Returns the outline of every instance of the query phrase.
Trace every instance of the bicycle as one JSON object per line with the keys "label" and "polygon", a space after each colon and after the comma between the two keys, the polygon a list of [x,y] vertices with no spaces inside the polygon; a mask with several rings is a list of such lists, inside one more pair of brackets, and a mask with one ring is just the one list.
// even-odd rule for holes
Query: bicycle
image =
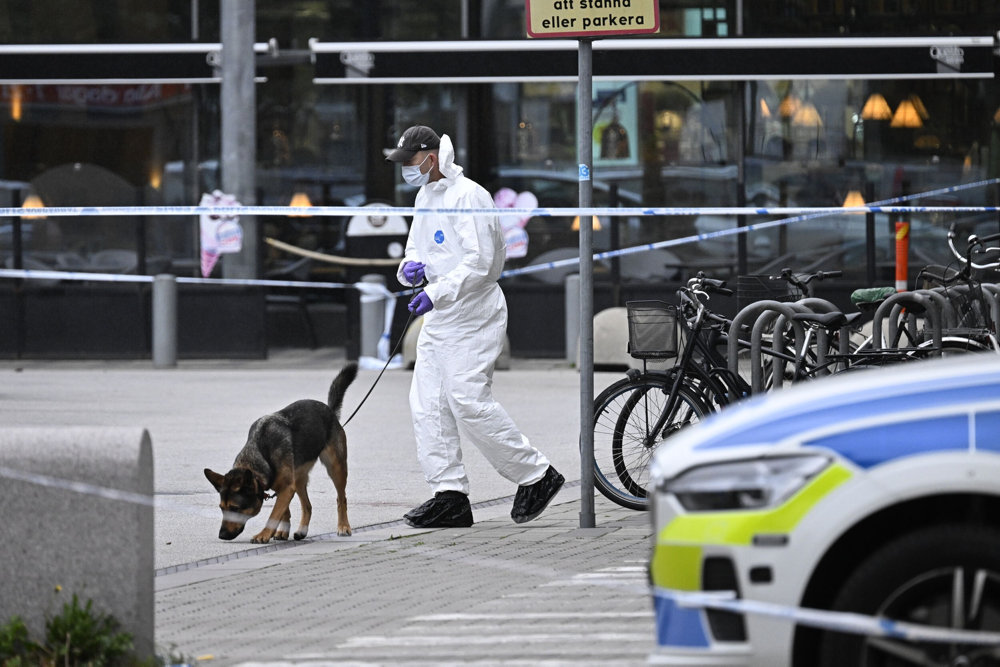
{"label": "bicycle", "polygon": [[[595,399],[594,420],[594,484],[604,496],[621,506],[638,510],[646,510],[650,460],[657,447],[675,433],[749,393],[749,387],[743,379],[730,371],[718,348],[726,339],[729,320],[710,311],[706,304],[712,294],[732,295],[723,281],[711,279],[700,273],[678,291],[679,306],[673,307],[661,302],[629,302],[630,355],[644,361],[643,370],[631,369],[624,378],[604,389]],[[645,363],[650,359],[674,359],[678,361],[669,370],[648,370]],[[676,345],[682,337],[683,346]]]}
{"label": "bicycle", "polygon": [[[933,287],[929,290],[946,296],[952,317],[949,321],[950,327],[944,333],[944,340],[951,351],[989,351],[1000,352],[1000,345],[997,338],[997,321],[1000,317],[1000,303],[996,286],[984,283],[973,275],[974,271],[1000,268],[1000,259],[983,263],[974,262],[974,254],[990,255],[1000,253],[1000,247],[986,247],[987,243],[1000,239],[1000,233],[981,238],[973,234],[967,238],[965,253],[960,252],[955,246],[956,228],[953,224],[948,233],[949,249],[959,263],[960,268],[926,266],[919,272],[917,280],[923,279]],[[934,272],[938,268],[942,269],[940,274]]]}
{"label": "bicycle", "polygon": [[[639,510],[646,509],[650,462],[656,449],[678,431],[700,421],[709,414],[753,393],[753,388],[728,361],[735,350],[754,348],[754,343],[740,336],[732,321],[711,311],[707,305],[712,294],[733,295],[723,281],[708,278],[700,273],[677,292],[679,305],[675,307],[659,302],[629,302],[629,354],[643,361],[643,370],[630,369],[624,378],[605,388],[594,400],[594,479],[596,488],[607,498],[624,507]],[[769,360],[792,365],[796,379],[813,377],[827,367],[808,353],[814,337],[809,335],[788,354],[779,347],[765,350]],[[811,280],[837,276],[841,272],[825,272],[796,276],[786,269],[780,278],[808,293]],[[854,318],[837,313],[807,321],[804,325],[813,333],[822,328],[840,327]],[[648,370],[646,361],[677,358],[672,368],[665,370]],[[725,345],[726,355],[718,352]]]}

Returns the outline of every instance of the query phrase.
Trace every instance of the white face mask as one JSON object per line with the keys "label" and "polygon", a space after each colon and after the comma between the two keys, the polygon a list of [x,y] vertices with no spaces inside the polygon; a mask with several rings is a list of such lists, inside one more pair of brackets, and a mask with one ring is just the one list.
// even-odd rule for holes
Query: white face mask
{"label": "white face mask", "polygon": [[411,166],[403,166],[401,169],[403,179],[412,186],[419,187],[428,183],[430,178],[430,172],[422,173],[420,168],[429,156],[429,153],[419,165]]}

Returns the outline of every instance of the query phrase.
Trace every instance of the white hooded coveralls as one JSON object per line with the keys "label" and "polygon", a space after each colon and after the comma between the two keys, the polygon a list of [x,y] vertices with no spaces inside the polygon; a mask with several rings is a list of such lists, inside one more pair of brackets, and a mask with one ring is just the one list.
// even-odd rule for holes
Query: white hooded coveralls
{"label": "white hooded coveralls", "polygon": [[[429,484],[435,493],[450,490],[469,494],[469,483],[462,460],[460,436],[473,443],[502,477],[522,486],[541,480],[550,462],[534,448],[492,394],[492,380],[495,362],[501,352],[507,324],[506,300],[497,282],[505,260],[505,242],[498,216],[465,214],[429,215],[414,215],[402,261],[396,274],[401,284],[409,286],[401,270],[409,260],[425,263],[426,292],[434,308],[424,315],[417,343],[415,368],[409,397],[419,461]],[[454,151],[450,138],[442,134],[438,156],[443,178],[422,186],[416,195],[415,208],[482,209],[495,207],[488,191],[464,175],[461,167],[454,164]]]}

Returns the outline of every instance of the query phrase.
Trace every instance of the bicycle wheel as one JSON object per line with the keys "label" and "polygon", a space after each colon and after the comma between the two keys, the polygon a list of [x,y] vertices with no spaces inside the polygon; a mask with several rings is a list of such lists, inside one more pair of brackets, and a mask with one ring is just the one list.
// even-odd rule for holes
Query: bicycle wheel
{"label": "bicycle wheel", "polygon": [[647,488],[649,480],[649,465],[653,455],[659,445],[683,427],[699,421],[712,410],[708,401],[689,384],[682,384],[674,408],[666,418],[663,427],[653,433],[657,420],[667,408],[671,383],[670,377],[662,373],[646,373],[635,380],[623,379],[605,389],[595,400],[594,419],[594,482],[599,491],[610,500],[624,507],[642,511],[648,508]]}

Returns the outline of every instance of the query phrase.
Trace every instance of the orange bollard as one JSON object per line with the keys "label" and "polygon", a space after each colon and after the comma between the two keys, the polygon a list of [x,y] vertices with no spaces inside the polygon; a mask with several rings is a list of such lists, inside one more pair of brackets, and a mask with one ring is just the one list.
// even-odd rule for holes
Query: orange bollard
{"label": "orange bollard", "polygon": [[910,227],[909,222],[903,221],[897,221],[895,224],[896,235],[895,236],[895,249],[896,253],[895,262],[895,279],[897,292],[903,292],[907,291],[908,285],[908,257],[909,235]]}

